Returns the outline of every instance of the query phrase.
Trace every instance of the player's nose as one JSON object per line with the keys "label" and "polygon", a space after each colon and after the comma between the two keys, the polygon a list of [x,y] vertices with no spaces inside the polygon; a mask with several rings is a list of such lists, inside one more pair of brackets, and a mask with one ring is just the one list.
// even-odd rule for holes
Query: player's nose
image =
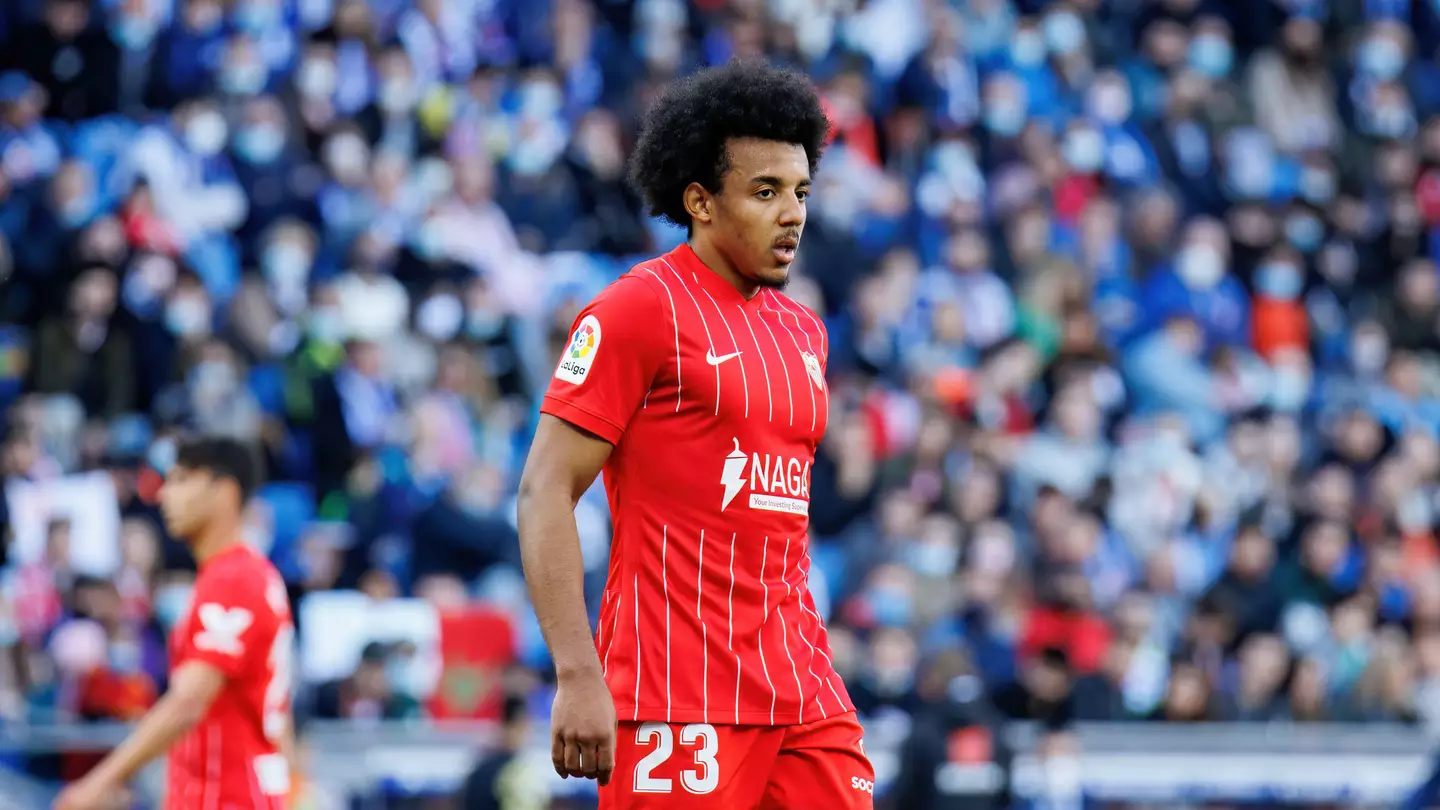
{"label": "player's nose", "polygon": [[805,222],[805,207],[798,196],[792,194],[785,197],[784,203],[780,209],[778,224],[786,228],[797,228]]}

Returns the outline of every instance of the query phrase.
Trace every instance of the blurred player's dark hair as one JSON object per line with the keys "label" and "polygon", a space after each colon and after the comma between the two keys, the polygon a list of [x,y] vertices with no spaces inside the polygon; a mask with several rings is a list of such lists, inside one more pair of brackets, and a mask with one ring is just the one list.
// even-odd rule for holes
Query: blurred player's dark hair
{"label": "blurred player's dark hair", "polygon": [[216,437],[204,437],[181,442],[177,449],[176,464],[190,470],[203,470],[218,478],[232,479],[239,487],[242,505],[248,500],[258,484],[258,470],[252,453],[245,445],[232,439]]}
{"label": "blurred player's dark hair", "polygon": [[745,60],[704,70],[670,84],[645,116],[630,164],[630,182],[648,205],[650,213],[687,228],[691,223],[683,202],[684,190],[694,181],[712,193],[720,193],[720,179],[728,169],[726,145],[733,138],[752,138],[801,145],[806,149],[811,175],[815,171],[831,127],[816,90],[809,77],[756,60]]}

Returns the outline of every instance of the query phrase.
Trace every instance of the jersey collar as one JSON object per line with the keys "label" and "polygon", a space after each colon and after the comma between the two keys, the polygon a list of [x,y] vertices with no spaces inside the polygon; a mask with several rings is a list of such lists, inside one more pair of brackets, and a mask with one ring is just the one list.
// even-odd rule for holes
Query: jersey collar
{"label": "jersey collar", "polygon": [[763,288],[748,300],[731,284],[704,264],[687,243],[683,243],[667,256],[677,272],[683,275],[693,275],[694,280],[718,302],[738,304],[744,309],[754,311],[764,307],[765,293]]}

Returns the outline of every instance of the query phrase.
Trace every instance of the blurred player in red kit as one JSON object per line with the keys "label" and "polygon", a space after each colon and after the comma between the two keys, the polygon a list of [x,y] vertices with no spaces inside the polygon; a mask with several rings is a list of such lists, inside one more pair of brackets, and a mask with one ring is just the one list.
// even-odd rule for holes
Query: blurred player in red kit
{"label": "blurred player in red kit", "polygon": [[[808,516],[811,464],[828,419],[827,334],[818,317],[781,293],[801,238],[811,179],[830,128],[813,87],[804,76],[757,63],[737,62],[695,74],[670,86],[648,114],[632,160],[631,178],[654,214],[689,228],[688,244],[635,268],[604,290],[579,314],[542,405],[542,415],[521,482],[520,533],[526,579],[559,677],[552,720],[552,760],[561,775],[599,779],[601,809],[751,810],[872,808],[874,779],[852,703],[830,660],[827,636],[809,590]],[[597,634],[592,638],[582,594],[582,559],[572,507],[602,471],[615,526]]]}
{"label": "blurred player in red kit", "polygon": [[66,789],[56,801],[58,810],[82,810],[109,806],[141,768],[161,754],[169,753],[166,807],[172,810],[281,810],[290,792],[291,724],[291,681],[294,632],[284,582],[269,561],[241,541],[241,513],[256,482],[256,471],[248,449],[228,439],[201,439],[182,445],[160,492],[161,507],[168,530],[187,544],[200,567],[189,609],[170,638],[171,673],[167,692],[125,741],[85,777]]}

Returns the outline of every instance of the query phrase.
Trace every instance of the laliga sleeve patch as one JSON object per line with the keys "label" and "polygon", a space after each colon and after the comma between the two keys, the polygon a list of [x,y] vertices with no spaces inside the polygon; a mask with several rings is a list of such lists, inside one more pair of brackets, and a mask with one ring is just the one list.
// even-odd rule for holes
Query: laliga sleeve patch
{"label": "laliga sleeve patch", "polygon": [[584,382],[589,373],[601,343],[601,324],[594,315],[587,315],[581,320],[570,341],[565,349],[555,373],[556,378],[578,385]]}

